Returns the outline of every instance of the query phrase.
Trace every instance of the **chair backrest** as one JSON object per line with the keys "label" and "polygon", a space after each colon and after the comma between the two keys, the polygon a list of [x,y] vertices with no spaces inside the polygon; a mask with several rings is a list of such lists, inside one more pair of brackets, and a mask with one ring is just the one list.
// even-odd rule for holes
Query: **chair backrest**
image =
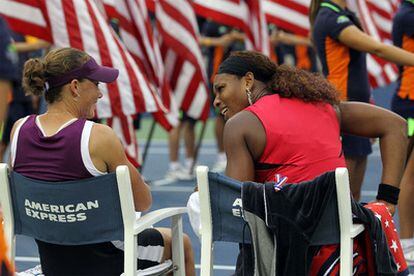
{"label": "chair backrest", "polygon": [[[117,169],[117,173],[76,181],[56,182],[49,182],[30,179],[12,171],[8,172],[7,164],[0,164],[0,202],[4,210],[4,214],[6,238],[11,248],[10,258],[14,260],[14,234],[20,234],[27,235],[39,240],[56,244],[67,245],[88,244],[114,240],[122,240],[124,235],[124,224],[135,220],[135,214],[132,202],[131,185],[121,185],[122,177],[118,173],[118,169],[127,170],[126,166],[121,166]],[[129,203],[127,207],[121,205],[122,193],[130,193],[126,196]],[[130,219],[123,215],[122,208],[126,208],[126,212],[134,218]]]}
{"label": "chair backrest", "polygon": [[[212,234],[213,242],[218,241],[240,243],[250,243],[250,236],[249,232],[246,228],[247,224],[243,219],[241,194],[242,182],[238,181],[219,173],[212,172],[208,172],[208,185],[207,187],[210,201],[209,203],[210,209],[205,209],[211,211]],[[202,188],[201,194],[205,190]],[[204,211],[204,207],[200,209]],[[203,227],[203,220],[202,223],[202,229]]]}
{"label": "chair backrest", "polygon": [[209,172],[208,167],[204,166],[198,166],[196,171],[197,175],[197,183],[199,191],[200,201],[201,233],[202,250],[201,255],[201,275],[212,275],[213,243],[217,241],[240,243],[250,243],[251,239],[247,224],[242,217],[242,209],[241,192],[242,182],[233,179],[217,173]]}
{"label": "chair backrest", "polygon": [[[242,230],[246,222],[241,218],[242,211],[241,192],[242,182],[240,182],[220,174],[208,172],[208,167],[202,166],[197,167],[197,181],[200,194],[201,238],[202,243],[201,260],[201,275],[204,276],[212,275],[213,261],[213,257],[212,246],[214,241],[243,242],[250,241],[250,231],[245,231],[249,234],[244,237]],[[317,230],[316,235],[312,237],[313,245],[319,245],[340,242],[340,275],[351,275],[352,272],[353,238],[363,231],[364,227],[360,225],[353,224],[352,220],[351,197],[348,172],[346,168],[337,168],[335,172],[335,180],[337,205],[333,202],[327,205],[320,222],[321,225],[330,224],[329,232],[335,231],[337,233],[328,235],[322,231]],[[337,212],[339,219],[339,226],[337,221],[333,222],[329,219],[331,214]]]}
{"label": "chair backrest", "polygon": [[361,224],[353,224],[352,214],[351,199],[351,195],[348,171],[347,168],[337,168],[335,172],[336,186],[340,231],[340,276],[348,275],[352,275],[353,267],[353,239],[362,232],[364,231],[364,226]]}

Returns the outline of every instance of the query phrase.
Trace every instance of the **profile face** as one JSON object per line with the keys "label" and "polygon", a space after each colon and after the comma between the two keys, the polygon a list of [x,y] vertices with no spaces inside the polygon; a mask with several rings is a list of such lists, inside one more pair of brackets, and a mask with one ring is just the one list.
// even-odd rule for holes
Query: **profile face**
{"label": "profile face", "polygon": [[247,98],[246,91],[246,87],[244,77],[240,77],[233,75],[224,73],[222,74],[217,74],[214,79],[214,84],[213,88],[215,96],[214,102],[214,106],[220,110],[220,114],[223,116],[226,121],[236,114],[241,111],[249,105]]}
{"label": "profile face", "polygon": [[79,106],[82,119],[83,118],[90,119],[94,118],[96,107],[97,101],[103,96],[98,86],[99,82],[86,79],[84,79],[80,84],[80,91],[81,89],[80,95]]}

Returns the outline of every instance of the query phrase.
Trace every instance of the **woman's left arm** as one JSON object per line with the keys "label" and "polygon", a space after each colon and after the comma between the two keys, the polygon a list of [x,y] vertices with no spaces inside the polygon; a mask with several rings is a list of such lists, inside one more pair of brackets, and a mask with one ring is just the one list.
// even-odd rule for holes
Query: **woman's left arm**
{"label": "woman's left arm", "polygon": [[379,138],[380,142],[381,157],[383,166],[381,182],[392,186],[399,187],[400,182],[404,169],[406,158],[407,146],[408,142],[407,135],[407,125],[405,120],[397,114],[382,108],[370,104],[355,102],[341,102],[339,106],[341,125],[341,131],[350,134],[374,138]]}
{"label": "woman's left arm", "polygon": [[408,140],[407,137],[407,127],[406,122],[403,118],[392,112],[376,106],[364,103],[352,102],[342,102],[339,106],[341,129],[344,132],[355,135],[375,138],[379,137],[380,145],[382,165],[382,172],[381,183],[378,188],[377,201],[385,203],[393,216],[398,201],[399,187],[405,165]]}

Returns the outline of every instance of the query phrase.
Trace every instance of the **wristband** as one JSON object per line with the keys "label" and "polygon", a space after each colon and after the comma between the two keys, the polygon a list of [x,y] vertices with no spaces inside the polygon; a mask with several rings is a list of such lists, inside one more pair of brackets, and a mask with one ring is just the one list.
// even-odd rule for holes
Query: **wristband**
{"label": "wristband", "polygon": [[398,201],[399,193],[400,193],[400,189],[398,188],[387,184],[381,183],[379,186],[377,195],[376,199],[378,200],[382,200],[394,205],[397,205]]}

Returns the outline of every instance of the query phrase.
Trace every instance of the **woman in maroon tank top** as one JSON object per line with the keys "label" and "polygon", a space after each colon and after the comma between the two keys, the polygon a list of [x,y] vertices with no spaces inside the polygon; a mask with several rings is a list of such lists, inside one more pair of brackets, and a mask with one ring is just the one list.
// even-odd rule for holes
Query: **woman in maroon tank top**
{"label": "woman in maroon tank top", "polygon": [[[118,70],[98,65],[94,59],[83,51],[71,48],[62,48],[51,51],[42,59],[30,59],[25,63],[23,75],[23,86],[26,93],[39,96],[44,94],[48,105],[47,113],[39,116],[32,115],[16,122],[11,135],[12,139],[11,162],[14,170],[27,177],[50,181],[65,181],[92,177],[115,171],[118,165],[128,165],[135,207],[137,211],[145,211],[151,206],[152,200],[150,190],[137,170],[126,157],[122,144],[113,130],[107,126],[86,120],[93,118],[97,101],[103,96],[98,87],[99,82],[111,83],[118,77]],[[47,275],[120,275],[123,271],[123,252],[119,247],[119,243],[108,242],[90,245],[64,246],[37,241],[43,273]],[[171,257],[171,230],[166,228],[150,228],[138,235],[138,246],[145,247],[138,262],[138,268],[143,269],[158,264]],[[185,235],[184,246],[187,275],[195,275],[195,270],[190,239]]]}
{"label": "woman in maroon tank top", "polygon": [[222,63],[214,80],[215,106],[219,108],[226,121],[224,132],[224,143],[227,160],[226,175],[241,181],[274,181],[277,176],[285,176],[291,179],[303,181],[312,179],[319,174],[332,170],[344,163],[343,157],[338,149],[340,131],[355,135],[380,139],[381,156],[383,167],[377,200],[386,204],[392,214],[394,213],[399,193],[399,185],[404,166],[407,145],[406,132],[406,124],[403,118],[387,110],[364,103],[350,102],[339,102],[338,91],[321,76],[315,75],[302,70],[284,65],[278,66],[265,56],[256,52],[245,51],[235,52]]}

